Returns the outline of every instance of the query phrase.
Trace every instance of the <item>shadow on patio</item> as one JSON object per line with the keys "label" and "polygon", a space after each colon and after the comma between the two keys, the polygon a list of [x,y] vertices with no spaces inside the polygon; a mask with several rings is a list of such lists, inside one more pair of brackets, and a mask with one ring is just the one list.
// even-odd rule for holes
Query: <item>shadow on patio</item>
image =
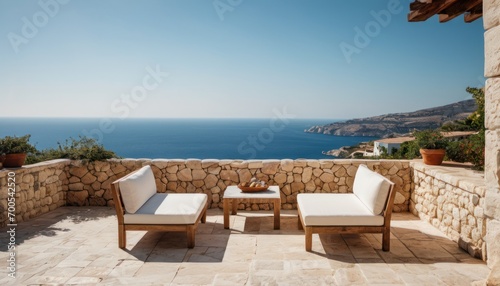
{"label": "shadow on patio", "polygon": [[[280,230],[273,230],[273,219],[270,212],[240,212],[235,216],[231,216],[231,229],[224,229],[222,211],[218,209],[209,210],[206,224],[200,224],[196,236],[196,248],[186,249],[186,238],[184,233],[171,233],[136,231],[128,232],[127,250],[120,250],[117,245],[117,226],[114,209],[105,207],[64,207],[19,225],[17,229],[17,280],[5,276],[0,279],[1,284],[85,283],[90,284],[178,284],[229,284],[233,285],[278,284],[340,285],[353,284],[396,284],[467,285],[485,279],[489,272],[485,263],[472,257],[433,227],[408,213],[394,213],[390,252],[382,252],[380,234],[345,235],[313,235],[313,252],[305,252],[304,247],[304,233],[297,229],[296,211],[282,211]],[[9,254],[4,248],[0,254],[0,259],[7,259]],[[5,228],[1,235],[2,239],[6,237]]]}

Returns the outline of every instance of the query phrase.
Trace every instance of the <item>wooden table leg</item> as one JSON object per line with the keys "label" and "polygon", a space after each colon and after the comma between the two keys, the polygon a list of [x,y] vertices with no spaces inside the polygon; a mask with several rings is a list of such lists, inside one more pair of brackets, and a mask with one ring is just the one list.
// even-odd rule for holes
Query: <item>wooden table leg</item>
{"label": "wooden table leg", "polygon": [[281,203],[281,199],[276,199],[278,200],[274,200],[274,229],[276,230],[280,229],[280,213]]}
{"label": "wooden table leg", "polygon": [[237,214],[238,205],[238,201],[236,199],[232,199],[232,213],[230,214],[235,215]]}
{"label": "wooden table leg", "polygon": [[223,199],[223,203],[224,221],[224,228],[227,229],[229,228],[229,199],[225,198]]}

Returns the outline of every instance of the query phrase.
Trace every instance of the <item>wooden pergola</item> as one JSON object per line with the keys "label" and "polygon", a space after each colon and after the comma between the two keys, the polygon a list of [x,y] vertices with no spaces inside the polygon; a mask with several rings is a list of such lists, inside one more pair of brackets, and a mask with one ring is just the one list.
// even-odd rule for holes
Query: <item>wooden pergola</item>
{"label": "wooden pergola", "polygon": [[437,14],[439,15],[439,20],[441,23],[449,21],[464,13],[464,21],[468,23],[475,21],[483,15],[483,0],[416,0],[410,4],[410,12],[408,15],[408,22],[415,22],[424,21]]}

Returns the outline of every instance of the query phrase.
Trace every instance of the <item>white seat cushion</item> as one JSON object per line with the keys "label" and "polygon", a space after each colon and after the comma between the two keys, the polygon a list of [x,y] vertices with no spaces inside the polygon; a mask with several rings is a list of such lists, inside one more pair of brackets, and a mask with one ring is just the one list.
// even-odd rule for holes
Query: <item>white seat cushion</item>
{"label": "white seat cushion", "polygon": [[382,213],[386,204],[388,197],[391,184],[386,178],[379,174],[370,170],[366,165],[360,165],[356,173],[354,182],[353,187],[353,192],[368,208],[372,213],[377,215]]}
{"label": "white seat cushion", "polygon": [[142,207],[133,214],[127,213],[124,216],[124,224],[194,224],[206,205],[208,199],[206,194],[183,194],[157,193],[150,198]]}
{"label": "white seat cushion", "polygon": [[155,180],[154,175],[150,166],[149,165],[143,167],[119,182],[119,187],[122,199],[125,209],[129,213],[134,213],[147,201],[157,192]]}
{"label": "white seat cushion", "polygon": [[306,226],[381,226],[384,222],[384,217],[380,215],[374,215],[359,199],[355,194],[329,194],[321,193],[319,194],[298,194],[297,201],[303,221]]}

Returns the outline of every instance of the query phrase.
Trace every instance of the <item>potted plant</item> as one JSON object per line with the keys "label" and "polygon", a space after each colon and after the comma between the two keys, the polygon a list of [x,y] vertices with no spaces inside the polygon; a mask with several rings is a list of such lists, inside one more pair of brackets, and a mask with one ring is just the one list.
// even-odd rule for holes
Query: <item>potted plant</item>
{"label": "potted plant", "polygon": [[13,136],[15,137],[7,136],[0,139],[0,155],[3,159],[3,167],[12,168],[20,167],[24,164],[27,154],[36,152],[36,148],[31,144],[29,142],[31,135],[24,135],[26,136],[19,137]]}
{"label": "potted plant", "polygon": [[415,131],[412,135],[415,137],[415,141],[420,150],[419,150],[425,164],[430,165],[440,165],[442,162],[445,155],[445,151],[448,144],[448,140],[442,135],[440,131],[436,130],[424,130],[420,131]]}

